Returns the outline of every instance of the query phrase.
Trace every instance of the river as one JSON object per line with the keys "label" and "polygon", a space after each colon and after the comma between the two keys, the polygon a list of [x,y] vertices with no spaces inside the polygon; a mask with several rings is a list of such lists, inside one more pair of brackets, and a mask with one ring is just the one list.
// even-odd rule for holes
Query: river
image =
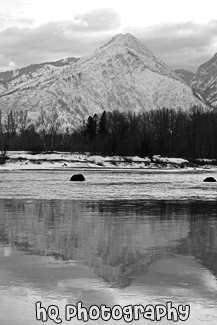
{"label": "river", "polygon": [[[190,325],[207,324],[216,325],[217,312],[217,183],[203,183],[203,179],[208,176],[217,176],[217,172],[176,170],[171,171],[113,170],[81,170],[87,181],[82,183],[69,182],[70,177],[75,171],[66,170],[42,171],[1,171],[0,214],[0,325],[27,325],[44,324],[36,319],[35,303],[40,301],[43,308],[53,304],[59,308],[59,316],[62,320],[62,324],[82,324],[75,317],[68,322],[65,318],[65,308],[67,304],[74,305],[80,301],[87,309],[94,305],[99,306],[103,304],[111,308],[118,305],[122,307],[132,305],[165,305],[169,301],[176,305],[190,305],[190,314],[185,323]],[[117,321],[111,319],[107,322],[100,319],[94,321],[89,320],[88,324],[126,324],[124,319]],[[130,324],[151,324],[160,322],[147,319],[141,316],[139,320],[135,320]],[[163,316],[160,324],[174,323]],[[53,320],[48,320],[46,324],[55,324]],[[184,324],[181,320],[176,324]]]}

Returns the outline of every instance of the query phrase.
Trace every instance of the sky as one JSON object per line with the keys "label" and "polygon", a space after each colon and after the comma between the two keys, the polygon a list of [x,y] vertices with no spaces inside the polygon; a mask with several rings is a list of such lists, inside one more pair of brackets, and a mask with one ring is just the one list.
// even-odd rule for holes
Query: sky
{"label": "sky", "polygon": [[26,66],[30,64],[51,61],[73,56],[77,57],[89,55],[98,47],[102,45],[115,35],[121,33],[130,33],[143,42],[155,55],[161,59],[172,69],[187,69],[195,72],[198,66],[211,58],[217,51],[217,4],[216,0],[83,0],[1,0],[0,7],[0,71],[6,71]]}

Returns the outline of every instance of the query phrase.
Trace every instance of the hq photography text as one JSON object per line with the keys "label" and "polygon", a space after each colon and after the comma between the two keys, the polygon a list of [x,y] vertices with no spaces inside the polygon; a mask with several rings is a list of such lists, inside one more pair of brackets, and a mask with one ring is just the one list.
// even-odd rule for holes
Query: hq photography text
{"label": "hq photography text", "polygon": [[112,319],[116,321],[123,319],[125,322],[129,323],[133,321],[144,319],[154,321],[161,321],[163,318],[169,321],[176,322],[180,320],[185,321],[189,318],[190,314],[190,305],[175,305],[170,301],[165,304],[153,305],[129,305],[125,306],[115,305],[112,307],[108,307],[102,304],[101,306],[93,305],[88,308],[83,306],[82,302],[77,302],[75,305],[71,304],[67,304],[64,311],[61,316],[60,309],[55,305],[51,305],[47,307],[42,306],[42,304],[39,300],[35,305],[36,319],[38,321],[47,322],[45,321],[51,320],[57,324],[61,324],[63,321],[72,322],[74,318],[80,321],[87,322],[91,320],[95,321],[101,319],[104,321],[108,321]]}

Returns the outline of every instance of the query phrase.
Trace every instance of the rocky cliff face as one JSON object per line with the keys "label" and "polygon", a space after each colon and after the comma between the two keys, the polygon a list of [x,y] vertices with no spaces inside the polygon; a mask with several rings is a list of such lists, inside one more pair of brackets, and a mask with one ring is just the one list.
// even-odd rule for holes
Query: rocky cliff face
{"label": "rocky cliff face", "polygon": [[32,66],[8,73],[0,73],[0,106],[5,112],[12,109],[21,110],[28,110],[32,117],[36,116],[42,108],[48,110],[54,107],[60,112],[65,125],[72,124],[76,125],[84,118],[91,114],[114,110],[139,112],[163,107],[188,110],[192,105],[202,105],[201,101],[194,96],[192,89],[185,84],[178,75],[167,67],[162,61],[155,57],[147,47],[130,34],[125,35],[117,35],[91,55],[77,60],[72,58],[62,64],[60,60],[58,64],[50,63]]}
{"label": "rocky cliff face", "polygon": [[181,79],[182,80],[189,86],[191,87],[192,80],[194,76],[194,73],[190,71],[182,69],[178,69],[180,70],[175,70],[175,73],[178,74],[178,75]]}
{"label": "rocky cliff face", "polygon": [[214,107],[217,107],[217,52],[211,59],[200,66],[197,71],[193,78],[192,83],[192,88],[196,90],[202,97],[207,103]]}

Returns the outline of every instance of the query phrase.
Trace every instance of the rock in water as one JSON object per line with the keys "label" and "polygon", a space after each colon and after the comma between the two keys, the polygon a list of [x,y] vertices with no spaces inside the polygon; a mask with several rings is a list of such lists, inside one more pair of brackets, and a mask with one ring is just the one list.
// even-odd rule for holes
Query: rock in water
{"label": "rock in water", "polygon": [[85,177],[81,174],[76,174],[72,176],[70,180],[71,181],[85,181]]}
{"label": "rock in water", "polygon": [[203,182],[216,182],[216,179],[213,177],[208,177],[204,179]]}

